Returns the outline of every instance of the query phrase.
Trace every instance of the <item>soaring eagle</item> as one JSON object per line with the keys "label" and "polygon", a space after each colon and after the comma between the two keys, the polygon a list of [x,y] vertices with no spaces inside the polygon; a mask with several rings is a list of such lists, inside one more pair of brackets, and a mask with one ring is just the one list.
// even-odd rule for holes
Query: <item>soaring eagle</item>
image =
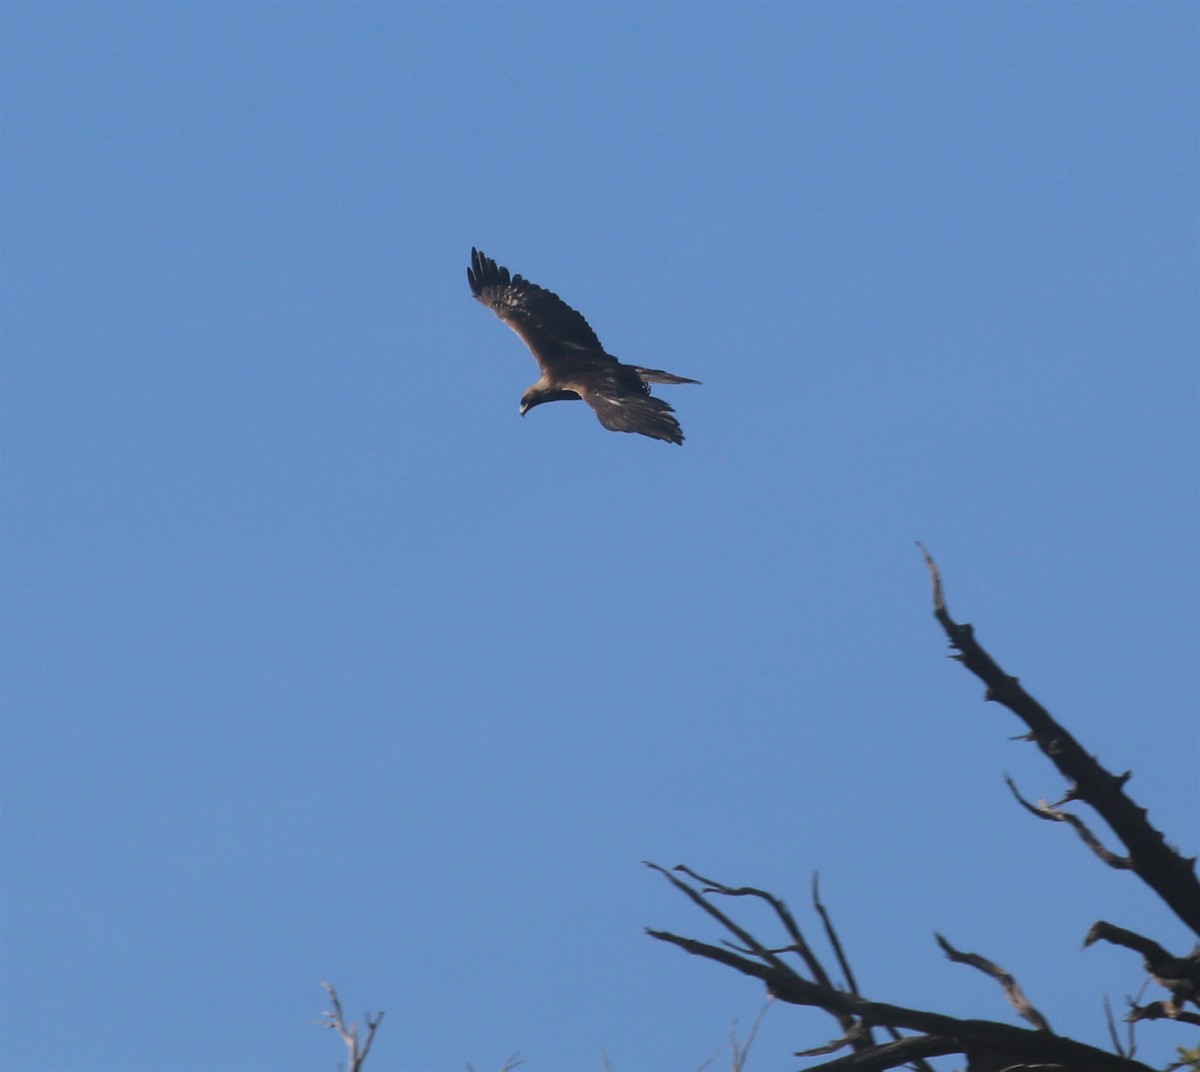
{"label": "soaring eagle", "polygon": [[657,370],[624,364],[606,352],[584,317],[553,293],[509,271],[473,247],[467,275],[472,294],[518,334],[531,351],[542,371],[541,378],[525,392],[520,404],[521,416],[540,403],[583,398],[592,408],[603,426],[611,430],[635,433],[680,445],[685,438],[669,404],[650,395],[650,383],[682,384],[700,382]]}

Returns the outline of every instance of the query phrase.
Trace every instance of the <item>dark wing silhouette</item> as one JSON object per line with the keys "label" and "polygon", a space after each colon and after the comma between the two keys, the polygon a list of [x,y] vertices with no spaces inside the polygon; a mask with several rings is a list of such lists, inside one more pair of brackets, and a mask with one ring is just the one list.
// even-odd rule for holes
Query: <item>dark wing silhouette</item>
{"label": "dark wing silhouette", "polygon": [[542,378],[527,391],[522,401],[522,413],[544,402],[580,398],[588,402],[603,425],[610,430],[636,433],[681,445],[684,437],[670,405],[650,395],[649,383],[698,383],[667,372],[627,365],[605,351],[584,317],[553,293],[509,271],[473,247],[467,275],[472,295],[512,328],[528,346],[542,370]]}
{"label": "dark wing silhouette", "polygon": [[602,425],[610,430],[642,434],[649,437],[681,445],[684,439],[681,427],[673,414],[673,408],[666,402],[649,394],[647,388],[643,388],[643,393],[607,393],[600,389],[587,390],[582,396],[593,409]]}
{"label": "dark wing silhouette", "polygon": [[[553,293],[517,275],[511,277],[508,270],[473,248],[471,255],[472,263],[467,273],[469,285],[475,298],[490,309],[522,338],[546,374],[555,379],[559,378],[572,350],[604,354],[602,345],[584,317]],[[611,363],[617,363],[616,358],[608,358]]]}

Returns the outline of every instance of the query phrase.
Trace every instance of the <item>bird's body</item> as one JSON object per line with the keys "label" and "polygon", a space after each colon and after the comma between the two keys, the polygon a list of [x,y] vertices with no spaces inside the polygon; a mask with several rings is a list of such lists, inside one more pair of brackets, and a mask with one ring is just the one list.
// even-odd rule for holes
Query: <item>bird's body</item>
{"label": "bird's body", "polygon": [[624,364],[605,350],[584,317],[554,294],[499,265],[474,248],[467,275],[472,294],[514,330],[526,344],[541,367],[542,377],[524,393],[520,410],[522,415],[541,403],[582,398],[592,407],[601,423],[610,430],[636,433],[681,445],[684,436],[669,404],[650,395],[650,383],[682,384],[699,382],[658,370]]}

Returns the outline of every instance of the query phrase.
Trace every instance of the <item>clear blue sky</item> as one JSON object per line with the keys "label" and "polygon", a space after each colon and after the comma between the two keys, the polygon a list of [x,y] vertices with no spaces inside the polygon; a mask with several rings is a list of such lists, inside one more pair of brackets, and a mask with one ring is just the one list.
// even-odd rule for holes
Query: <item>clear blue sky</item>
{"label": "clear blue sky", "polygon": [[[519,1051],[529,1072],[695,1070],[762,1007],[757,985],[644,937],[647,925],[715,938],[706,921],[638,862],[647,858],[778,891],[801,912],[815,868],[866,992],[879,999],[1008,1019],[998,988],[939,954],[933,929],[1013,970],[1056,1029],[1104,1044],[1103,994],[1119,1006],[1142,982],[1135,957],[1079,944],[1095,918],[1144,929],[1182,953],[1191,941],[1132,878],[1104,870],[1067,832],[1021,813],[1001,779],[1053,800],[1062,782],[945,652],[915,538],[942,563],[951,608],[1106,763],[1135,772],[1129,788],[1183,851],[1200,850],[1198,688],[1198,8],[1193,4],[426,5],[5,3],[2,14],[4,575],[3,1072],[274,1072],[336,1068],[341,1046],[315,1026],[331,979],[352,1011],[387,1010],[369,1070],[493,1069]],[[666,389],[689,438],[683,448],[605,431],[579,403],[516,411],[537,370],[518,339],[470,297],[464,277],[471,245],[566,298],[619,357],[704,381]],[[768,1014],[750,1070],[795,1069],[794,1052],[835,1034],[825,1017],[779,1006]],[[1162,1063],[1194,1030],[1143,1028],[1141,1057]]]}

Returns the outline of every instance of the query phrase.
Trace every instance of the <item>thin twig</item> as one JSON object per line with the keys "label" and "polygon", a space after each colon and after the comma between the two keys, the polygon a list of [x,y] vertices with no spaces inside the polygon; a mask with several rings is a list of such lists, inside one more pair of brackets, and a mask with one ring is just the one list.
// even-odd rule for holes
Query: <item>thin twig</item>
{"label": "thin twig", "polygon": [[1132,867],[1130,857],[1117,855],[1103,845],[1098,838],[1079,817],[1041,800],[1035,805],[1024,798],[1017,789],[1012,779],[1006,775],[1005,781],[1014,797],[1020,805],[1036,817],[1047,821],[1064,822],[1071,826],[1083,842],[1107,865],[1118,870],[1128,870]]}
{"label": "thin twig", "polygon": [[[785,952],[794,952],[802,961],[817,984],[833,990],[834,985],[824,967],[809,946],[792,914],[783,901],[767,891],[752,887],[731,887],[701,875],[684,865],[678,865],[673,870],[685,874],[703,886],[704,890],[695,890],[658,865],[646,861],[648,866],[658,871],[742,941],[743,949],[781,972],[799,979],[800,977],[779,955]],[[766,948],[707,900],[708,892],[733,897],[753,897],[769,904],[792,940],[792,945],[778,950]],[[838,1017],[840,1026],[848,1038],[853,1038],[856,1048],[864,1048],[875,1044],[870,1029],[859,1030],[853,1017]]]}
{"label": "thin twig", "polygon": [[744,1045],[739,1045],[736,1030],[736,1021],[730,1026],[730,1042],[732,1057],[731,1072],[743,1072],[749,1052],[755,1040],[766,1013],[775,1001],[775,997],[768,997],[767,1001],[758,1012],[752,1024]]}
{"label": "thin twig", "polygon": [[[883,1069],[911,1062],[910,1056],[899,1057],[890,1064],[877,1062],[879,1053],[908,1053],[920,1057],[984,1050],[1008,1054],[1026,1062],[1056,1062],[1077,1072],[1150,1072],[1149,1066],[1125,1059],[1075,1040],[994,1021],[963,1020],[937,1013],[877,1002],[806,979],[776,957],[742,956],[726,947],[650,928],[647,934],[692,954],[723,964],[762,982],[770,994],[787,1003],[823,1009],[847,1026],[859,1021],[878,1027],[892,1027],[952,1042],[939,1042],[937,1051],[921,1049],[921,1044],[912,1044],[919,1052],[908,1050],[909,1039],[863,1048],[851,1056],[820,1067],[831,1069]],[[662,867],[649,864],[715,918],[724,917],[702,895]],[[740,942],[750,948],[764,949],[760,943],[731,921]]]}
{"label": "thin twig", "polygon": [[1028,1000],[1012,975],[989,960],[977,954],[961,952],[954,947],[941,935],[935,933],[935,938],[949,959],[957,963],[967,964],[988,975],[1000,983],[1010,1004],[1014,1007],[1021,1017],[1040,1030],[1051,1032],[1051,1028],[1045,1018]]}
{"label": "thin twig", "polygon": [[822,920],[827,939],[834,951],[837,960],[841,968],[848,989],[853,993],[858,994],[859,990],[858,985],[830,916],[820,897],[819,884],[819,873],[814,871],[812,881],[812,900],[814,908]]}
{"label": "thin twig", "polygon": [[346,1046],[349,1060],[347,1068],[348,1072],[360,1072],[372,1045],[377,1030],[384,1015],[383,1010],[373,1017],[369,1013],[364,1014],[367,1036],[360,1049],[358,1025],[354,1022],[346,1024],[342,1006],[334,985],[323,981],[322,986],[326,990],[332,1007],[331,1011],[324,1013],[320,1025],[336,1031]]}

